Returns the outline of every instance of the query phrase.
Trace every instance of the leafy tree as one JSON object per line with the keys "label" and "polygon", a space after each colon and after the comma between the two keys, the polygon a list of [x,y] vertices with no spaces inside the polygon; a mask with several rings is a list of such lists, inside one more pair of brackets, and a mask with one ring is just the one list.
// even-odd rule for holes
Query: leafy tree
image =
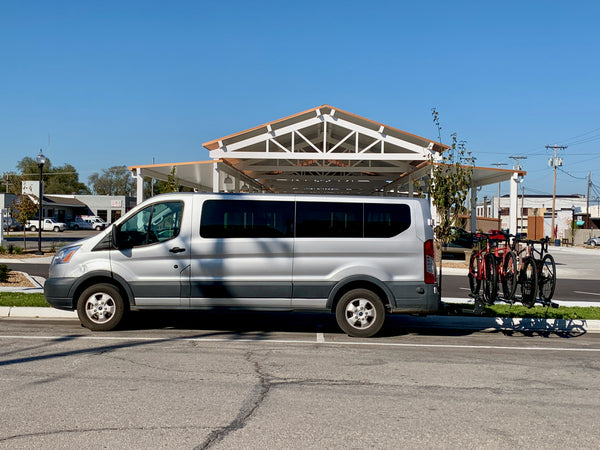
{"label": "leafy tree", "polygon": [[169,172],[167,183],[167,192],[178,192],[179,190],[179,181],[176,177],[176,166],[173,166],[170,173]]}
{"label": "leafy tree", "polygon": [[[48,158],[42,170],[42,177],[44,181],[44,194],[89,194],[91,190],[84,184],[79,181],[79,176],[74,166],[70,164],[54,167]],[[36,160],[30,157],[26,157],[17,163],[17,167],[21,172],[22,179],[35,181],[39,180],[39,167]]]}
{"label": "leafy tree", "polygon": [[[466,141],[458,140],[457,133],[451,134],[452,142],[450,149],[441,155],[441,161],[434,160],[433,156],[429,157],[432,168],[431,176],[428,183],[428,192],[432,203],[438,212],[439,222],[434,229],[439,254],[441,255],[441,244],[447,244],[452,238],[452,227],[458,226],[459,216],[467,211],[466,201],[469,192],[473,170],[472,165],[466,165]],[[438,136],[441,141],[441,128],[439,122],[439,114],[435,108],[432,111],[434,123],[438,130]],[[440,289],[441,287],[441,263],[440,265]]]}
{"label": "leafy tree", "polygon": [[22,184],[22,177],[14,172],[6,172],[2,174],[2,178],[0,184],[0,193],[11,193],[17,195],[21,194],[22,190],[21,186]]}
{"label": "leafy tree", "polygon": [[79,181],[79,176],[74,166],[70,164],[66,164],[53,169],[52,176],[48,176],[44,185],[44,192],[48,194],[78,194],[85,195],[91,193],[90,189],[83,183]]}
{"label": "leafy tree", "polygon": [[33,219],[37,213],[39,209],[39,205],[35,202],[27,195],[18,195],[17,199],[13,203],[11,206],[13,213],[12,215],[22,224],[23,228],[23,241],[24,247],[26,250],[26,235],[25,226],[28,220]]}
{"label": "leafy tree", "polygon": [[95,194],[102,195],[119,195],[134,196],[136,191],[136,184],[129,171],[126,166],[114,166],[107,169],[102,169],[102,174],[94,173],[89,178],[89,182]]}

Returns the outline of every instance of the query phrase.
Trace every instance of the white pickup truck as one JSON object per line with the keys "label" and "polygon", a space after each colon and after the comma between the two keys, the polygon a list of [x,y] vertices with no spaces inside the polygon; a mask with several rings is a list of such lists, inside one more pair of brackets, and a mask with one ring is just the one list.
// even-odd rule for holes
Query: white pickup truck
{"label": "white pickup truck", "polygon": [[[61,232],[66,229],[66,224],[62,222],[58,222],[52,218],[47,218],[42,220],[42,231],[50,231]],[[37,231],[39,226],[39,219],[34,219],[27,221],[25,229],[29,231]]]}

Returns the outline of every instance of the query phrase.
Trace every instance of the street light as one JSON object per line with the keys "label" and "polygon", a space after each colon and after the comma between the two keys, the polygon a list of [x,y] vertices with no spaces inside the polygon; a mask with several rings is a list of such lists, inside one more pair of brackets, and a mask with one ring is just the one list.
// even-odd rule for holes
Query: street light
{"label": "street light", "polygon": [[42,231],[42,217],[43,211],[42,207],[43,193],[43,189],[42,174],[43,168],[47,160],[40,148],[40,152],[36,158],[37,163],[39,168],[39,210],[38,245],[38,251],[35,253],[38,255],[44,255],[41,249]]}

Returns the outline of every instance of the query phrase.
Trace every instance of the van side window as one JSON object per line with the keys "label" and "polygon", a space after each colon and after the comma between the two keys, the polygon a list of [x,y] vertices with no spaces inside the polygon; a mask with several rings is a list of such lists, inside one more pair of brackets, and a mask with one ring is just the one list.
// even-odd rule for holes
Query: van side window
{"label": "van side window", "polygon": [[128,248],[160,242],[166,241],[173,238],[178,235],[180,230],[183,207],[183,202],[166,202],[148,206],[130,218],[121,225],[118,231],[118,241],[121,246]]}
{"label": "van side window", "polygon": [[363,205],[359,203],[309,202],[297,202],[296,233],[296,237],[363,237]]}
{"label": "van side window", "polygon": [[395,236],[410,228],[411,222],[410,207],[405,204],[377,204],[367,203],[364,205],[365,223],[365,237],[382,238],[387,238]]}
{"label": "van side window", "polygon": [[275,237],[293,237],[294,203],[286,201],[223,200],[208,200],[203,203],[201,219],[200,233],[203,238],[252,238]]}

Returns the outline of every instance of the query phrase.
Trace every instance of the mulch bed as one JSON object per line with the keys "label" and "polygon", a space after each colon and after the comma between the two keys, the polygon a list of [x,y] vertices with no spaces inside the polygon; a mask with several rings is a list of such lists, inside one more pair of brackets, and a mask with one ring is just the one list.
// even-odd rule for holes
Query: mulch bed
{"label": "mulch bed", "polygon": [[0,287],[36,287],[29,280],[26,276],[19,272],[10,271],[8,274],[8,282],[0,283]]}

